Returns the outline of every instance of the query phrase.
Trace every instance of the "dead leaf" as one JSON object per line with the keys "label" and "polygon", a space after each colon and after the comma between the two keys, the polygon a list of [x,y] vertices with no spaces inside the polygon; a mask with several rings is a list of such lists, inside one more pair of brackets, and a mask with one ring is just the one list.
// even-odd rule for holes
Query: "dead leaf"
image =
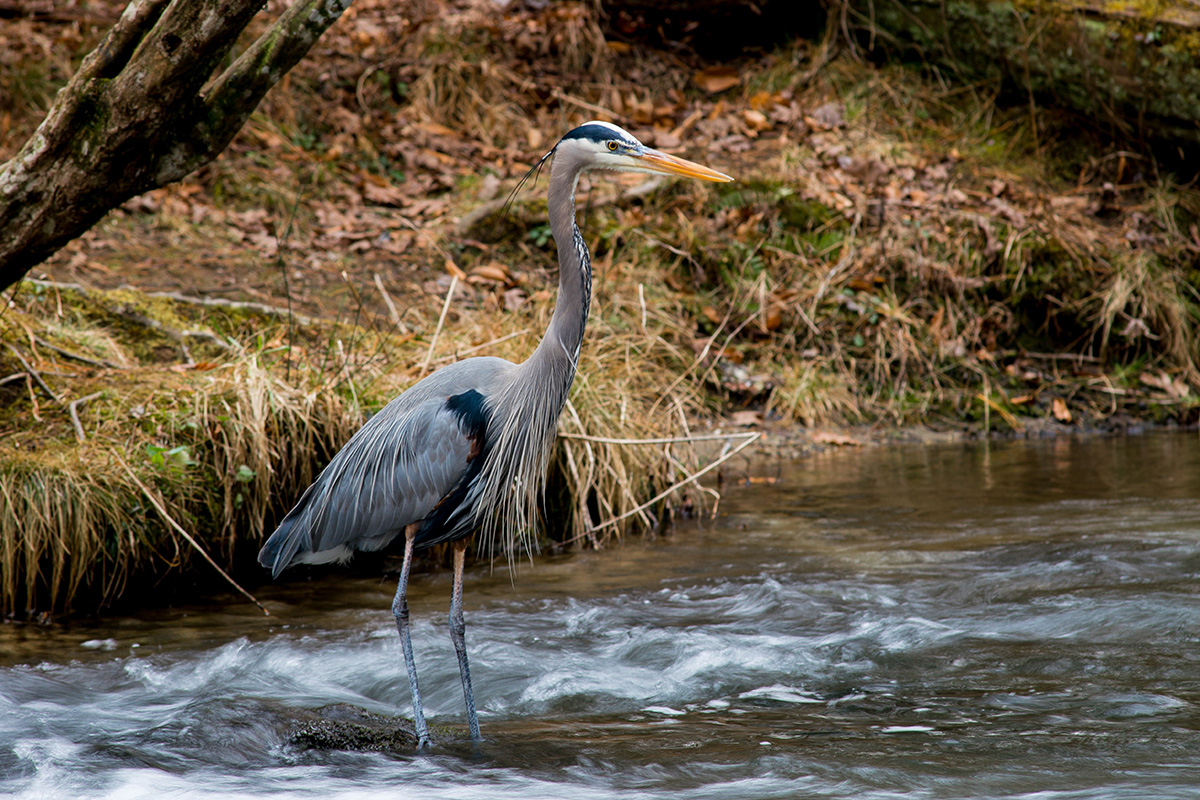
{"label": "dead leaf", "polygon": [[405,193],[397,187],[387,182],[379,183],[373,181],[364,181],[362,192],[363,199],[368,203],[387,206],[400,206],[405,198]]}
{"label": "dead leaf", "polygon": [[765,91],[759,91],[750,98],[749,103],[750,107],[759,111],[768,111],[777,106],[781,106],[786,104],[786,100],[781,94],[777,93],[773,94]]}
{"label": "dead leaf", "polygon": [[1073,418],[1071,413],[1064,400],[1056,397],[1052,401],[1052,415],[1059,421],[1065,423],[1071,423]]}
{"label": "dead leaf", "polygon": [[753,485],[773,485],[779,483],[779,478],[774,476],[750,476],[745,479],[745,483]]}
{"label": "dead leaf", "polygon": [[527,298],[525,291],[519,288],[514,288],[504,292],[504,307],[506,311],[514,312],[520,309],[526,304]]}
{"label": "dead leaf", "polygon": [[434,136],[451,137],[458,137],[458,132],[448,127],[435,122],[419,122],[414,126],[422,131]]}
{"label": "dead leaf", "polygon": [[761,416],[759,412],[751,410],[736,411],[730,415],[730,422],[734,425],[742,427],[748,427],[756,425],[760,422]]}
{"label": "dead leaf", "polygon": [[472,268],[467,280],[474,283],[479,282],[492,282],[510,285],[513,283],[511,276],[506,268],[498,262],[493,262],[488,264],[482,265]]}
{"label": "dead leaf", "polygon": [[1178,378],[1173,378],[1165,372],[1160,371],[1156,374],[1148,372],[1142,373],[1139,377],[1139,381],[1145,385],[1162,391],[1173,399],[1181,399],[1189,395],[1189,388],[1186,382]]}
{"label": "dead leaf", "polygon": [[397,255],[403,254],[413,242],[415,237],[411,233],[400,231],[385,231],[377,238],[377,245],[386,252]]}
{"label": "dead leaf", "polygon": [[444,262],[444,266],[448,273],[456,278],[460,281],[465,281],[467,277],[466,273],[451,259],[447,257]]}
{"label": "dead leaf", "polygon": [[725,348],[715,352],[715,356],[720,359],[725,359],[735,364],[741,364],[744,360],[744,355],[741,351]]}
{"label": "dead leaf", "polygon": [[953,188],[946,192],[945,197],[946,201],[955,204],[966,204],[969,200],[968,196],[963,191]]}
{"label": "dead leaf", "polygon": [[750,129],[759,132],[772,129],[772,124],[768,118],[760,111],[749,109],[742,112],[743,120]]}
{"label": "dead leaf", "polygon": [[862,446],[863,442],[848,435],[830,431],[814,431],[810,436],[811,441],[820,444],[828,444],[838,446]]}
{"label": "dead leaf", "polygon": [[700,88],[710,94],[720,93],[736,86],[741,82],[740,76],[735,68],[722,66],[707,68],[693,74],[693,82]]}
{"label": "dead leaf", "polygon": [[264,232],[256,232],[252,233],[244,234],[243,239],[258,248],[259,252],[266,258],[272,258],[277,254],[278,240],[275,236]]}

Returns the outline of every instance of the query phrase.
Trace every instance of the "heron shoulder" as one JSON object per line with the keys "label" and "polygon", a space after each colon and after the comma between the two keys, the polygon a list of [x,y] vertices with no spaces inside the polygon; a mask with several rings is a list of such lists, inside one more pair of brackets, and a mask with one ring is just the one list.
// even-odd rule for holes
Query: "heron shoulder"
{"label": "heron shoulder", "polygon": [[400,419],[419,409],[437,405],[448,398],[472,390],[488,400],[502,390],[511,379],[517,367],[512,362],[496,357],[478,357],[452,363],[423,378],[406,389],[371,418],[380,421],[374,424],[394,424]]}

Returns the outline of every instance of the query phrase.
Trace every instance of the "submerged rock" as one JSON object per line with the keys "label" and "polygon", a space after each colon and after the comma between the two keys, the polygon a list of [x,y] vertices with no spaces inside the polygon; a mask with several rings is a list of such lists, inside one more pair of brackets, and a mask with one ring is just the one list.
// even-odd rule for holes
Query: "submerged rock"
{"label": "submerged rock", "polygon": [[296,710],[287,732],[287,740],[294,745],[317,750],[386,751],[409,751],[418,745],[411,720],[375,714],[348,704],[334,704],[311,710]]}

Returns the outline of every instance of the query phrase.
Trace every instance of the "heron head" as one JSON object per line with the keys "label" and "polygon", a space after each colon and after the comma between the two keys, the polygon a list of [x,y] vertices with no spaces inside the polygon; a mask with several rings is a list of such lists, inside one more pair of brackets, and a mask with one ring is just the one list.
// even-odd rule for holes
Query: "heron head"
{"label": "heron head", "polygon": [[554,148],[556,158],[569,158],[577,162],[581,171],[589,169],[607,169],[628,172],[674,175],[716,182],[728,182],[734,180],[730,176],[693,162],[647,147],[625,130],[611,123],[591,120],[567,133]]}

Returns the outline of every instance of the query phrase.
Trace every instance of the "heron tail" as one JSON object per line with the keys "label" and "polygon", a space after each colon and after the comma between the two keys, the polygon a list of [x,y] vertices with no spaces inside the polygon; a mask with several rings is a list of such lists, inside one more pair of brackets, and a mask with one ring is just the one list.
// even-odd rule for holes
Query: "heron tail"
{"label": "heron tail", "polygon": [[284,569],[292,564],[298,554],[312,549],[311,535],[308,524],[298,526],[311,498],[313,486],[310,486],[296,505],[284,518],[276,529],[264,544],[258,555],[258,560],[261,565],[271,569],[273,578],[277,577]]}

